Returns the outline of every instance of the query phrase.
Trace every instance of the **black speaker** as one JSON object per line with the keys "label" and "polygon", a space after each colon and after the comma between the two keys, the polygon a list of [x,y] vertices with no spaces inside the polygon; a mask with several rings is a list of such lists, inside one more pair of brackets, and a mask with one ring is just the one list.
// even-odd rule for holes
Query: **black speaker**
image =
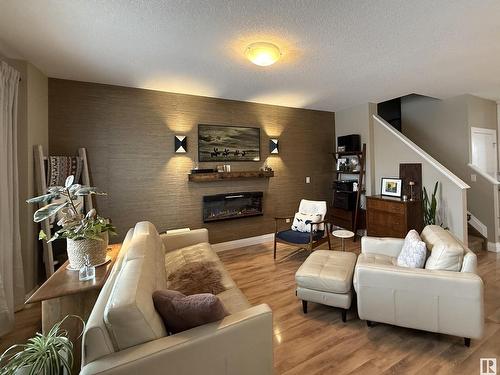
{"label": "black speaker", "polygon": [[340,151],[350,152],[357,151],[361,151],[361,138],[359,134],[350,134],[352,135],[340,136],[337,139],[337,150]]}

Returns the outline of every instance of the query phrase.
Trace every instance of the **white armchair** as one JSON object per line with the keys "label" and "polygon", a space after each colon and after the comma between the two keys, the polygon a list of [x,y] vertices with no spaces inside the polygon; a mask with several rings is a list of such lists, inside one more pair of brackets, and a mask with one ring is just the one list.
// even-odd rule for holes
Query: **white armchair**
{"label": "white armchair", "polygon": [[354,285],[357,295],[359,318],[367,321],[369,327],[373,321],[405,327],[464,337],[466,346],[470,346],[470,338],[477,339],[482,337],[484,328],[483,281],[476,273],[477,262],[475,254],[466,248],[460,272],[397,267],[396,261],[404,241],[403,239],[362,237],[361,251],[355,270]]}

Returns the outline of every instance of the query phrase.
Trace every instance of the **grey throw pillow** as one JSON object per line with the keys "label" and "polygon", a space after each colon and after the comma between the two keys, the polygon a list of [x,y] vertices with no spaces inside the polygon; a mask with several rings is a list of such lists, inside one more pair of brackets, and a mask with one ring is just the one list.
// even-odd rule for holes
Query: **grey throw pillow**
{"label": "grey throw pillow", "polygon": [[425,264],[427,253],[426,245],[421,239],[417,231],[411,229],[407,235],[404,242],[403,247],[397,259],[397,265],[402,267],[417,268],[423,268]]}
{"label": "grey throw pillow", "polygon": [[188,296],[176,291],[170,290],[160,290],[154,292],[152,296],[155,308],[161,317],[168,332],[172,333],[176,333],[209,323],[223,319],[228,314],[218,297],[209,293],[196,294]]}

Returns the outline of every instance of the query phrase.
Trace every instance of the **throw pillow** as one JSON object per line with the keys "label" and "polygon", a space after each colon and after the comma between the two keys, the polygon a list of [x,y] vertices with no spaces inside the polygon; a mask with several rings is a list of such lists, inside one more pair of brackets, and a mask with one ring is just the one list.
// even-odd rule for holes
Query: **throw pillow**
{"label": "throw pillow", "polygon": [[431,253],[426,263],[425,268],[431,270],[461,271],[463,260],[465,250],[462,244],[446,230],[436,225],[429,225],[424,228],[421,236]]}
{"label": "throw pillow", "polygon": [[206,293],[187,296],[179,292],[171,290],[160,290],[154,292],[152,296],[155,308],[161,317],[168,332],[173,334],[205,324],[217,321],[223,319],[228,314],[219,298],[212,294]]}
{"label": "throw pillow", "polygon": [[427,252],[426,245],[421,239],[417,231],[413,230],[410,230],[405,238],[405,240],[401,251],[397,259],[397,265],[402,267],[417,268],[424,268]]}
{"label": "throw pillow", "polygon": [[302,232],[311,232],[311,227],[313,227],[313,231],[318,231],[318,226],[311,226],[310,223],[316,223],[321,221],[322,215],[320,214],[308,214],[299,212],[295,214],[291,229],[295,231]]}

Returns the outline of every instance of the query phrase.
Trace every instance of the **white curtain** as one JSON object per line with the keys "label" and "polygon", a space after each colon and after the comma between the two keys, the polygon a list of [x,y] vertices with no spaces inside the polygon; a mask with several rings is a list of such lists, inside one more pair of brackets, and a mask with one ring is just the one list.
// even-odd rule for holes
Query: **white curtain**
{"label": "white curtain", "polygon": [[20,74],[5,62],[0,62],[0,337],[12,330],[14,323],[14,311],[17,304],[24,299],[24,287],[19,225],[18,173],[17,156],[17,105]]}

